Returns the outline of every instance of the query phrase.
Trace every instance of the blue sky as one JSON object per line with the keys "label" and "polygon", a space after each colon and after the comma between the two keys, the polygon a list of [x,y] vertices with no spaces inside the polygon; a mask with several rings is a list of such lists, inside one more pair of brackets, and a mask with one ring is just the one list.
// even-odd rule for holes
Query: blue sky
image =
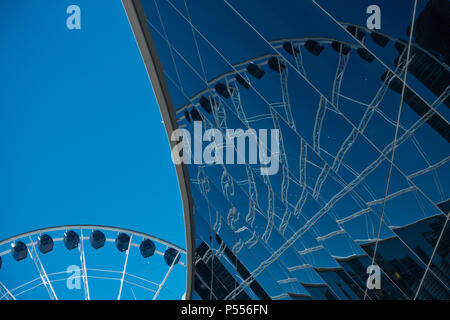
{"label": "blue sky", "polygon": [[81,30],[68,30],[66,26],[66,9],[73,1],[47,1],[31,0],[24,3],[20,1],[0,1],[0,239],[38,228],[68,224],[99,224],[124,227],[155,235],[185,247],[184,223],[180,196],[174,167],[170,158],[170,149],[158,107],[143,63],[120,0],[76,0],[81,9]]}

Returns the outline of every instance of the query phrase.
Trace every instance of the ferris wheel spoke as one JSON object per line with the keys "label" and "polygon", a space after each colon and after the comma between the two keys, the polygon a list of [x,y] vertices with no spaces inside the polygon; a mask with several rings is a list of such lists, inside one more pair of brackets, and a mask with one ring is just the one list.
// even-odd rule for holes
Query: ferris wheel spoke
{"label": "ferris wheel spoke", "polygon": [[83,232],[81,228],[80,230],[81,235],[80,240],[80,258],[82,266],[82,274],[83,284],[85,296],[85,300],[90,300],[90,294],[88,280],[86,264],[86,261],[84,247],[84,241]]}
{"label": "ferris wheel spoke", "polygon": [[156,300],[156,299],[160,293],[162,288],[167,280],[174,267],[176,262],[180,255],[180,252],[178,251],[177,255],[176,255],[163,280],[160,284],[159,283],[158,289],[155,294],[152,300]]}
{"label": "ferris wheel spoke", "polygon": [[[2,293],[2,297],[1,295],[0,300],[4,298],[8,299],[9,300],[11,299],[16,300],[16,298],[6,286],[0,281],[0,293]],[[2,292],[5,291],[5,293]],[[6,297],[9,296],[9,298]]]}
{"label": "ferris wheel spoke", "polygon": [[320,96],[320,98],[318,108],[316,115],[314,126],[313,137],[313,147],[316,152],[316,153],[320,154],[320,139],[323,122],[325,117],[327,108],[327,104],[326,99],[322,96]]}
{"label": "ferris wheel spoke", "polygon": [[286,120],[289,126],[295,131],[296,127],[294,118],[292,114],[291,105],[289,96],[288,81],[288,69],[286,68],[285,70],[280,72],[280,88],[282,96],[284,111],[286,116]]}
{"label": "ferris wheel spoke", "polygon": [[117,300],[121,300],[121,296],[123,287],[124,280],[125,278],[128,261],[129,253],[131,249],[132,239],[133,235],[130,236],[129,245],[126,254],[123,271],[122,274],[119,291],[118,295]]}
{"label": "ferris wheel spoke", "polygon": [[344,55],[341,51],[339,55],[338,65],[336,71],[334,80],[333,84],[332,97],[332,104],[334,108],[338,109],[339,105],[339,97],[341,89],[341,86],[345,71],[347,67],[347,65],[349,61],[349,54]]}
{"label": "ferris wheel spoke", "polygon": [[29,237],[32,248],[31,250],[28,249],[31,258],[32,258],[37,270],[38,270],[41,279],[49,295],[50,299],[54,300],[58,300],[58,298],[49,279],[48,275],[41,261],[35,246],[35,244],[32,239],[30,235]]}

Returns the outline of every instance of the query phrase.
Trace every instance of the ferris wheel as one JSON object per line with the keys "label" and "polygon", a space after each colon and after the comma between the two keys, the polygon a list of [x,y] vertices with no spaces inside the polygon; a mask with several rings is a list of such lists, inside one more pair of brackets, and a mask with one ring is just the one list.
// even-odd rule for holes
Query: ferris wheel
{"label": "ferris wheel", "polygon": [[119,300],[148,299],[184,299],[186,287],[186,250],[161,238],[144,233],[123,228],[98,225],[65,225],[40,229],[13,236],[0,242],[0,300],[41,299],[57,300],[62,299],[115,299]]}

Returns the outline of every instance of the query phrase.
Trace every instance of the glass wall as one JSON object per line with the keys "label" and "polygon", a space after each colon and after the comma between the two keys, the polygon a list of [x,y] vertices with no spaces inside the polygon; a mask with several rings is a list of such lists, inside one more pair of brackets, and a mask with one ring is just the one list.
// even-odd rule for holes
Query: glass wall
{"label": "glass wall", "polygon": [[[202,133],[211,128],[226,137],[227,130],[242,129],[246,133],[245,163],[237,163],[240,149],[219,139],[197,143],[186,138],[194,155],[188,168],[193,199],[197,250],[196,297],[204,299],[449,299],[448,202],[450,192],[449,141],[449,42],[443,30],[448,30],[447,1],[421,0],[378,1],[376,9],[369,0],[350,0],[343,3],[331,0],[290,1],[242,0],[141,0],[149,28],[161,62],[179,127],[188,131],[192,139],[200,123]],[[370,290],[366,288],[367,267],[373,264],[381,268],[381,289]],[[249,153],[252,139],[259,141],[258,150],[266,150],[272,162],[262,165],[260,154],[254,164]],[[208,163],[201,157],[209,144],[215,157],[222,155],[223,163]],[[267,140],[261,143],[261,129],[269,130]],[[268,166],[273,164],[274,173],[266,176]],[[279,137],[270,135],[272,129],[278,129]]]}

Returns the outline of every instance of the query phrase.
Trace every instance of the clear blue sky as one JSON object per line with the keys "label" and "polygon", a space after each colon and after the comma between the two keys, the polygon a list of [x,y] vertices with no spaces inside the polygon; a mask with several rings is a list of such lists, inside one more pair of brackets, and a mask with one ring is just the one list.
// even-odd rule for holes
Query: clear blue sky
{"label": "clear blue sky", "polygon": [[[174,167],[170,158],[170,149],[158,107],[142,60],[120,0],[104,0],[50,1],[31,0],[27,1],[0,1],[0,239],[37,228],[67,224],[100,224],[124,227],[155,235],[185,247],[185,234],[181,201]],[[68,30],[66,26],[66,9],[72,3],[81,7],[81,30]]]}

